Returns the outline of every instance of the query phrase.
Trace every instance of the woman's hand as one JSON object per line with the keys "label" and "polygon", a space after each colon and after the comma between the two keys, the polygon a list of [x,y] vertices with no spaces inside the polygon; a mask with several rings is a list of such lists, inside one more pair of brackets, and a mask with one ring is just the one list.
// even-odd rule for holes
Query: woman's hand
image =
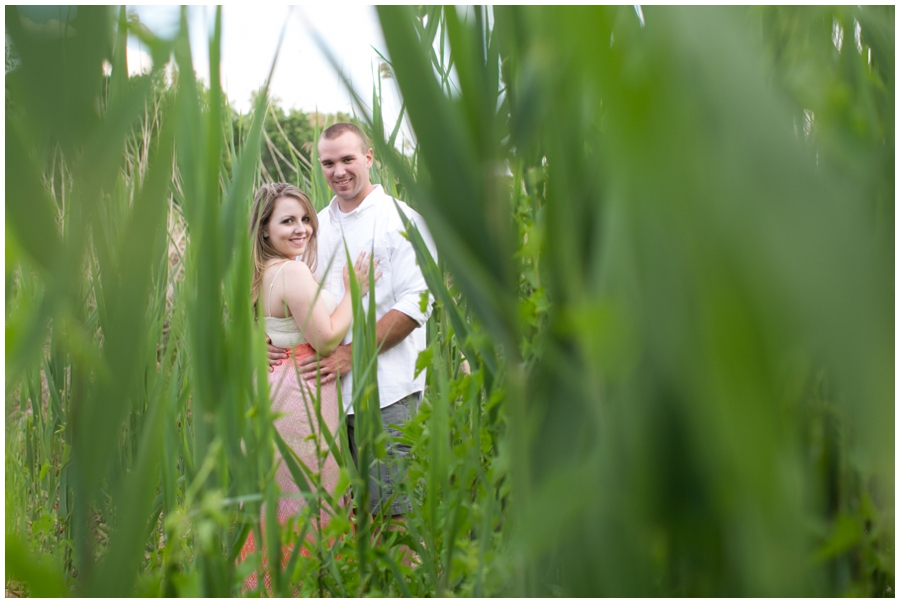
{"label": "woman's hand", "polygon": [[[361,252],[358,257],[354,265],[354,271],[357,282],[360,288],[360,295],[363,296],[367,294],[369,289],[369,254],[365,252]],[[345,265],[343,272],[343,279],[345,291],[349,292],[349,273],[348,266]],[[381,275],[381,271],[377,271],[374,276],[374,280],[378,280]],[[378,259],[374,259],[373,267],[377,268],[378,264]]]}

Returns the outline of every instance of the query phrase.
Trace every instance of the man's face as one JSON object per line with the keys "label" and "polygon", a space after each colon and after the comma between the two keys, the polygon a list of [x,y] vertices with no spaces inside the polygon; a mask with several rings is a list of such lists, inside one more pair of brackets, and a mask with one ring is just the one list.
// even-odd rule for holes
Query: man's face
{"label": "man's face", "polygon": [[354,132],[345,132],[338,137],[332,140],[321,138],[318,144],[319,159],[326,181],[337,197],[348,205],[358,205],[371,192],[372,186],[369,179],[369,172],[373,159],[373,149],[364,150],[364,142]]}

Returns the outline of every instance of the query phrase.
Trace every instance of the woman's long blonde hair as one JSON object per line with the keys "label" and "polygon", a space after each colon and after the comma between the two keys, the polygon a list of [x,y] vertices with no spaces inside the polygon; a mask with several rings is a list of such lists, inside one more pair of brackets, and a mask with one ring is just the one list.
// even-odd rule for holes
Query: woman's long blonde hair
{"label": "woman's long blonde hair", "polygon": [[301,257],[311,270],[315,272],[317,259],[317,242],[318,222],[317,215],[308,196],[296,186],[286,183],[270,183],[262,186],[256,193],[250,217],[251,259],[253,266],[253,276],[251,294],[252,304],[256,304],[259,297],[259,292],[267,261],[273,258],[286,257],[274,249],[270,241],[264,234],[273,213],[276,201],[283,196],[297,199],[304,207],[308,214],[313,232]]}

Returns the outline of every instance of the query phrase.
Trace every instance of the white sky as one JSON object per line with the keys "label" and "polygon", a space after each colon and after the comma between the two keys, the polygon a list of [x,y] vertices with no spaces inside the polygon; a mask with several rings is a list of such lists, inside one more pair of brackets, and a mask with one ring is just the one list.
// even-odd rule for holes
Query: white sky
{"label": "white sky", "polygon": [[[243,112],[248,111],[251,92],[258,89],[268,75],[283,26],[287,22],[284,39],[270,88],[271,95],[281,99],[281,107],[329,113],[340,111],[352,114],[350,96],[307,28],[317,31],[337,58],[362,98],[369,101],[381,59],[373,48],[388,56],[375,9],[371,6],[324,4],[320,3],[293,7],[254,3],[225,5],[222,10],[222,85],[233,107]],[[193,6],[188,10],[192,52],[197,75],[209,83],[208,39],[214,23],[215,6]],[[136,12],[143,23],[158,35],[169,37],[175,34],[179,20],[179,6],[128,6],[128,10]],[[386,128],[392,128],[401,103],[393,80],[382,80]],[[129,68],[134,71],[142,60],[135,39],[129,52]]]}

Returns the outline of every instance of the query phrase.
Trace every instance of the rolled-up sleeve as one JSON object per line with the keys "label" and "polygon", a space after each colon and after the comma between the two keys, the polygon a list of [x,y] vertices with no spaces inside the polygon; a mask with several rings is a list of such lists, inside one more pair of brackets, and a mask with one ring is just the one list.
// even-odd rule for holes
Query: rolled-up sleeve
{"label": "rolled-up sleeve", "polygon": [[[409,240],[398,231],[393,236],[393,248],[391,256],[391,271],[392,287],[396,301],[391,309],[397,310],[412,318],[421,326],[426,322],[431,313],[434,300],[434,296],[428,289],[427,283],[417,262],[415,251]],[[436,249],[432,238],[422,218],[417,214],[410,212],[408,216],[417,227],[432,257],[437,260]],[[428,293],[428,301],[423,312],[421,302],[423,292]]]}

